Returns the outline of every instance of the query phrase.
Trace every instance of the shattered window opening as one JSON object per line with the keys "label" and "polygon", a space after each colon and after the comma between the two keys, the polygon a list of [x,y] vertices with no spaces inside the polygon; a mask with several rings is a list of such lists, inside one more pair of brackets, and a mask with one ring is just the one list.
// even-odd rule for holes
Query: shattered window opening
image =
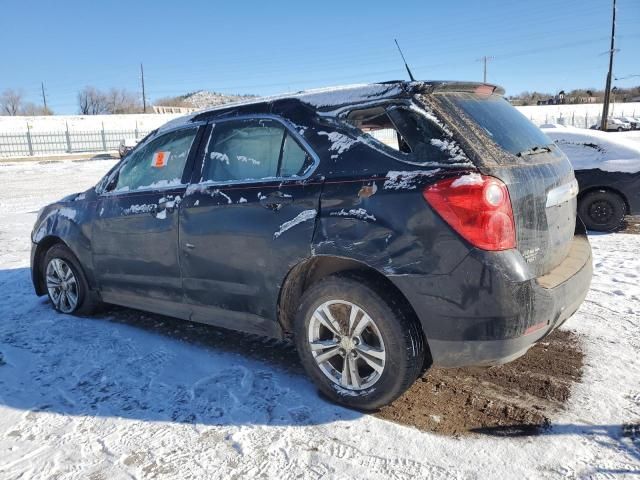
{"label": "shattered window opening", "polygon": [[451,140],[443,128],[425,116],[419,114],[404,106],[393,105],[391,106],[381,106],[351,111],[346,118],[347,122],[386,147],[395,150],[412,161],[419,162],[433,161],[438,162],[452,162],[459,161],[460,155],[453,155],[451,148]]}

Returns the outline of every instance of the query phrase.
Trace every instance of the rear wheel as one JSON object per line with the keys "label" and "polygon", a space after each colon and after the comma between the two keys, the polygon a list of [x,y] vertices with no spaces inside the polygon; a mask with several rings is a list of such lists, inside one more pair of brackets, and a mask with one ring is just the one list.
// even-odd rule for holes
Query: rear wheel
{"label": "rear wheel", "polygon": [[619,228],[622,224],[626,211],[626,204],[620,195],[606,190],[600,190],[587,193],[581,198],[578,205],[578,213],[587,228],[591,230],[602,231],[613,231]]}
{"label": "rear wheel", "polygon": [[83,271],[78,261],[69,248],[61,244],[56,244],[47,251],[42,268],[43,281],[49,298],[56,311],[63,313],[86,315],[94,312],[100,303],[95,293],[90,290]]}
{"label": "rear wheel", "polygon": [[304,294],[295,321],[295,335],[296,345],[304,368],[323,393],[332,400],[343,405],[362,410],[374,410],[396,399],[413,383],[422,370],[425,356],[425,345],[422,333],[417,322],[392,300],[385,300],[379,290],[368,285],[359,279],[337,276],[330,276],[311,286]]}

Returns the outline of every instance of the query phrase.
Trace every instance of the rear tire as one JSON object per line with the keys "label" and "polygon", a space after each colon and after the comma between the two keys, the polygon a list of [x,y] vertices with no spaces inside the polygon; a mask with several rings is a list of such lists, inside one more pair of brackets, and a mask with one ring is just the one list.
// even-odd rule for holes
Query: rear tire
{"label": "rear tire", "polygon": [[626,204],[621,196],[613,192],[605,190],[598,190],[587,193],[579,200],[578,209],[578,213],[587,228],[591,230],[609,232],[617,230],[622,225],[626,211]]}
{"label": "rear tire", "polygon": [[365,279],[343,275],[331,275],[312,285],[303,295],[294,323],[295,343],[304,368],[323,394],[335,402],[348,407],[366,411],[375,410],[395,400],[411,385],[422,371],[425,358],[425,343],[422,331],[417,321],[401,306],[378,288],[368,284]]}
{"label": "rear tire", "polygon": [[88,315],[95,312],[101,304],[97,294],[91,291],[80,263],[68,247],[62,244],[54,244],[47,252],[44,257],[44,261],[41,270],[43,284],[47,290],[47,294],[55,310],[61,313],[77,315]]}

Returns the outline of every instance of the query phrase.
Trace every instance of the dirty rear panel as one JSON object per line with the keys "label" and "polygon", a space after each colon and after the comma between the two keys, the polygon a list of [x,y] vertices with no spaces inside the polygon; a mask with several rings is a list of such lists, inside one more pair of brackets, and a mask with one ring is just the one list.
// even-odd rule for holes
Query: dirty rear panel
{"label": "dirty rear panel", "polygon": [[574,235],[576,215],[576,199],[573,187],[575,178],[572,167],[564,154],[537,128],[501,97],[495,94],[469,92],[445,92],[419,95],[415,98],[429,111],[433,112],[446,123],[471,160],[482,173],[499,178],[507,185],[511,199],[517,236],[517,247],[536,276],[546,274],[566,258]]}

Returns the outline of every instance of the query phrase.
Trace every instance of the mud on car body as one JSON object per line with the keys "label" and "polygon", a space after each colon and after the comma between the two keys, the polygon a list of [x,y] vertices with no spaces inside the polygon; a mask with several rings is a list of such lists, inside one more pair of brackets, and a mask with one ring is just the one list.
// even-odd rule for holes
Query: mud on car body
{"label": "mud on car body", "polygon": [[585,298],[591,276],[591,251],[582,226],[576,223],[576,185],[572,168],[561,150],[502,98],[502,89],[488,85],[448,82],[391,82],[308,92],[216,108],[168,123],[143,141],[93,189],[44,208],[33,230],[32,271],[36,293],[49,295],[55,307],[64,312],[87,312],[99,302],[113,303],[238,330],[278,337],[293,336],[305,369],[325,394],[344,405],[371,410],[394,400],[429,366],[495,365],[515,359],[568,318]]}

